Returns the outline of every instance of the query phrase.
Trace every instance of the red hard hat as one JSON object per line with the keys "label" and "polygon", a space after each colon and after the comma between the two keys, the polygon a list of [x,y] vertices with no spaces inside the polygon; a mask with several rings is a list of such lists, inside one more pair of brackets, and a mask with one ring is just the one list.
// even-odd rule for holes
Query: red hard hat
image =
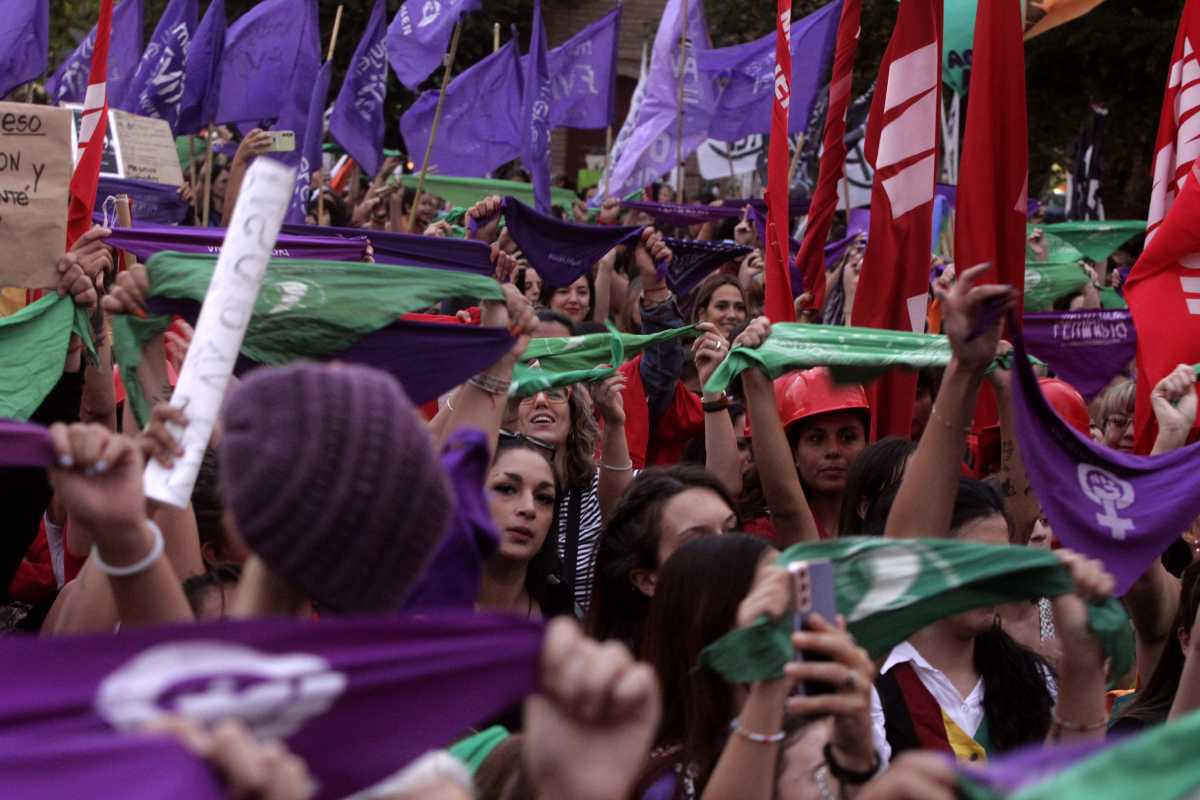
{"label": "red hard hat", "polygon": [[866,419],[865,424],[869,427],[870,406],[864,389],[858,384],[838,385],[834,384],[827,369],[820,367],[786,374],[774,382],[775,397],[784,429],[804,419],[826,413],[851,410],[862,411]]}
{"label": "red hard hat", "polygon": [[1086,403],[1078,391],[1068,383],[1058,378],[1040,378],[1039,383],[1043,394],[1048,403],[1065,422],[1085,436],[1089,436],[1091,423]]}

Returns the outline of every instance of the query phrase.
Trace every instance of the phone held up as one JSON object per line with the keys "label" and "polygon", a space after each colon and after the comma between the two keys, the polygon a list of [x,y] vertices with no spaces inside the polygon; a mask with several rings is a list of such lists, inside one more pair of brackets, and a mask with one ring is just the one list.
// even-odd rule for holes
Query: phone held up
{"label": "phone held up", "polygon": [[267,152],[295,152],[295,131],[283,130],[280,131],[267,131],[271,138],[271,144]]}
{"label": "phone held up", "polygon": [[[832,624],[838,615],[834,587],[834,568],[832,562],[826,559],[794,562],[788,565],[793,591],[793,626],[796,631],[807,631],[812,629],[808,621],[815,612]],[[809,681],[797,685],[795,694],[812,695],[834,692],[837,688],[826,683]],[[827,655],[797,651],[798,660],[813,661],[827,661]]]}

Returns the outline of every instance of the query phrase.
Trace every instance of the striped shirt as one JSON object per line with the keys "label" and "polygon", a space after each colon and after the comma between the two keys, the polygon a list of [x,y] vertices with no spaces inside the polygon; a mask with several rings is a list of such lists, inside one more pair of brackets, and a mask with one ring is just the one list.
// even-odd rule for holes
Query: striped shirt
{"label": "striped shirt", "polygon": [[595,563],[595,553],[602,528],[602,522],[598,491],[599,474],[597,470],[588,489],[574,489],[564,492],[559,504],[557,540],[559,556],[564,565],[564,578],[569,577],[570,570],[566,565],[568,550],[567,534],[572,528],[569,518],[572,495],[582,494],[579,515],[577,544],[575,548],[575,569],[573,590],[576,602],[579,608],[586,612],[590,595]]}

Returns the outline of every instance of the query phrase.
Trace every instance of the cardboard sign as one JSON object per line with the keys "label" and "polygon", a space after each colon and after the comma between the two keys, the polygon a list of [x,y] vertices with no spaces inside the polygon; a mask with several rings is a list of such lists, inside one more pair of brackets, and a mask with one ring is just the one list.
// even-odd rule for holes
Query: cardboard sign
{"label": "cardboard sign", "polygon": [[57,285],[56,264],[66,245],[68,194],[72,168],[71,147],[71,113],[54,107],[0,102],[0,249],[14,256],[0,261],[0,287],[47,288]]}
{"label": "cardboard sign", "polygon": [[178,152],[169,124],[164,120],[141,116],[118,110],[111,110],[110,115],[111,126],[115,129],[125,177],[173,186],[182,186],[183,175]]}
{"label": "cardboard sign", "polygon": [[[125,174],[121,161],[111,112],[110,110],[102,155],[100,175],[106,177],[124,178]],[[73,115],[73,124],[71,130],[71,148],[73,163],[77,164],[80,155],[78,145],[78,132],[83,111],[82,105],[76,104],[62,104],[63,108],[69,109]]]}

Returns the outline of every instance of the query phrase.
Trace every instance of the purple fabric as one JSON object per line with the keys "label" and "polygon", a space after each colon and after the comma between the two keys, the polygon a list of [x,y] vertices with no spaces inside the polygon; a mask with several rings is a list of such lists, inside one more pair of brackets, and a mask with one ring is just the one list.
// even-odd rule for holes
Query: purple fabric
{"label": "purple fabric", "polygon": [[1038,743],[990,760],[985,766],[979,767],[968,764],[957,765],[960,773],[975,782],[1007,795],[1045,780],[1114,744],[1114,740],[1099,739],[1072,742],[1051,747]]}
{"label": "purple fabric", "polygon": [[287,116],[281,118],[277,127],[282,130],[292,129],[298,131],[297,150],[299,157],[297,164],[294,158],[285,157],[280,160],[297,167],[294,189],[285,221],[296,224],[306,222],[307,208],[313,173],[322,167],[322,145],[324,130],[324,115],[332,74],[332,61],[326,61],[319,69],[311,89],[311,93],[302,130]]}
{"label": "purple fabric", "polygon": [[[708,131],[711,138],[732,142],[753,134],[767,134],[771,129],[771,117],[775,91],[775,53],[776,33],[772,32],[750,43],[702,51],[697,54],[697,65],[701,73],[722,80],[724,85]],[[842,0],[834,0],[806,17],[790,22],[790,46],[792,62],[791,98],[789,109],[789,133],[800,133],[806,131],[814,102],[827,85],[829,68],[842,7]]]}
{"label": "purple fabric", "polygon": [[[216,121],[252,125],[260,121],[281,118],[302,121],[289,123],[302,127],[281,128],[301,133],[317,71],[321,61],[321,47],[316,0],[263,0],[230,26],[226,37],[221,70],[219,103]],[[292,167],[300,162],[297,154]]]}
{"label": "purple fabric", "polygon": [[615,94],[617,79],[617,62],[621,7],[618,3],[618,7],[581,30],[560,46],[549,51],[548,56],[549,69],[553,79],[553,107],[550,118],[551,126],[584,129],[600,129],[614,123],[615,114]]}
{"label": "purple fabric", "polygon": [[0,467],[48,467],[54,462],[54,452],[48,430],[41,425],[10,420],[0,420]]}
{"label": "purple fabric", "polygon": [[[711,47],[702,0],[668,0],[657,30],[645,86],[645,95],[637,116],[633,133],[612,165],[608,191],[614,196],[626,196],[630,191],[654,182],[676,167],[678,120],[680,116],[678,64],[690,65],[697,52]],[[691,154],[707,139],[713,111],[716,107],[719,90],[716,82],[697,70],[685,68],[683,75],[682,142],[678,144],[683,157]],[[688,3],[685,53],[680,53],[681,36],[684,32],[683,2]]]}
{"label": "purple fabric", "polygon": [[714,206],[691,204],[662,203],[647,201],[621,201],[621,208],[645,212],[654,219],[657,224],[674,227],[684,227],[727,219],[738,219],[742,215],[743,207],[730,205]]}
{"label": "purple fabric", "polygon": [[1065,546],[1101,561],[1116,580],[1115,596],[1121,596],[1159,555],[1200,515],[1200,471],[1195,468],[1200,442],[1153,458],[1122,453],[1100,445],[1069,427],[1049,406],[1028,363],[1025,344],[1014,319],[1010,318],[1017,374],[1013,392],[1017,439],[1030,481],[1056,536]]}
{"label": "purple fabric", "polygon": [[[766,226],[765,209],[760,209],[756,204],[750,203],[748,210],[747,219],[754,226],[758,240],[759,246],[765,248],[766,239],[765,228]],[[801,247],[801,243],[793,238],[789,238],[789,263],[793,263],[796,255]]]}
{"label": "purple fabric", "polygon": [[639,236],[644,228],[636,226],[606,226],[569,223],[540,214],[510,196],[503,199],[502,208],[508,232],[545,283],[552,287],[566,287],[590,270],[597,261],[613,248]]}
{"label": "purple fabric", "polygon": [[553,102],[551,80],[546,53],[546,33],[541,11],[541,0],[535,0],[533,25],[531,37],[530,51],[525,60],[526,66],[523,72],[522,117],[522,162],[530,173],[536,209],[539,213],[549,214],[551,209],[550,164],[550,119]]}
{"label": "purple fabric", "polygon": [[197,133],[217,117],[220,98],[221,70],[226,32],[225,0],[212,0],[193,37],[186,59],[183,92],[176,129],[177,136]]}
{"label": "purple fabric", "polygon": [[303,225],[283,225],[283,233],[304,236],[334,236],[356,238],[365,236],[372,246],[375,263],[452,269],[490,276],[496,271],[490,260],[490,248],[482,242],[477,241],[360,229]]}
{"label": "purple fabric", "polygon": [[337,97],[330,120],[330,133],[362,169],[368,177],[376,175],[380,168],[385,134],[384,106],[387,92],[388,65],[385,40],[386,26],[386,0],[376,0],[365,32],[354,53],[344,81]]}
{"label": "purple fabric", "polygon": [[[502,164],[520,156],[524,124],[521,118],[523,81],[516,42],[514,38],[500,49],[464,71],[452,80],[447,89],[437,136],[430,158],[429,167],[442,175],[481,177]],[[435,90],[422,93],[401,117],[401,131],[408,151],[419,168],[424,157],[432,126],[439,93]]]}
{"label": "purple fabric", "polygon": [[1113,377],[1123,372],[1136,354],[1137,336],[1129,310],[1084,310],[1064,312],[1026,313],[1024,317],[1024,335],[1029,352],[1047,363],[1057,375],[1075,387],[1089,402],[1106,387]]}
{"label": "purple fabric", "polygon": [[670,263],[660,268],[660,277],[665,277],[670,290],[678,297],[685,297],[701,282],[715,270],[727,262],[740,259],[754,251],[750,247],[719,242],[665,238],[664,243],[671,248],[673,257]]}
{"label": "purple fabric", "polygon": [[[138,224],[131,228],[114,228],[111,236],[106,240],[109,245],[132,253],[143,262],[155,253],[169,251],[215,255],[220,253],[225,234],[224,229],[179,227],[145,224]],[[313,259],[360,262],[365,260],[368,242],[366,237],[351,239],[332,236],[300,236],[283,234],[279,237],[272,253],[273,257]]]}
{"label": "purple fabric", "polygon": [[220,622],[58,638],[9,637],[0,642],[0,659],[19,666],[7,679],[9,695],[0,713],[0,794],[12,800],[54,797],[119,797],[133,799],[215,800],[226,796],[194,757],[191,768],[175,741],[123,732],[167,712],[185,710],[203,722],[238,715],[261,737],[279,736],[307,764],[320,786],[318,798],[341,798],[385,778],[427,750],[448,745],[458,735],[536,690],[539,653],[543,634],[541,625],[514,618],[451,612],[418,617]]}
{"label": "purple fabric", "polygon": [[125,194],[131,199],[131,216],[136,223],[154,223],[166,225],[178,224],[188,215],[189,205],[180,197],[178,188],[170,185],[138,180],[107,177],[100,177],[95,210],[100,212],[107,197]]}
{"label": "purple fabric", "polygon": [[438,2],[423,0],[406,0],[397,13],[387,30],[387,54],[393,70],[400,81],[411,90],[416,91],[421,83],[441,64],[451,38],[454,26],[460,16],[480,8],[480,0],[442,0]]}
{"label": "purple fabric", "polygon": [[441,461],[454,489],[455,499],[455,514],[437,550],[406,601],[403,609],[408,613],[439,609],[473,609],[478,599],[484,561],[495,552],[499,544],[499,535],[491,518],[489,505],[484,489],[490,456],[486,438],[479,430],[469,429],[454,433],[442,452]]}
{"label": "purple fabric", "polygon": [[49,0],[19,0],[5,4],[0,19],[0,96],[5,96],[24,83],[37,79],[45,73],[48,65],[49,31]]}
{"label": "purple fabric", "polygon": [[160,18],[119,107],[130,112],[167,121],[173,132],[177,128],[184,89],[185,63],[198,22],[199,13],[198,0],[171,0]]}
{"label": "purple fabric", "polygon": [[[113,12],[106,86],[107,96],[110,106],[117,107],[123,99],[141,58],[143,37],[143,21],[142,0],[120,0]],[[88,35],[59,66],[45,86],[52,105],[64,103],[83,103],[87,88],[96,38],[96,28],[94,25]]]}

